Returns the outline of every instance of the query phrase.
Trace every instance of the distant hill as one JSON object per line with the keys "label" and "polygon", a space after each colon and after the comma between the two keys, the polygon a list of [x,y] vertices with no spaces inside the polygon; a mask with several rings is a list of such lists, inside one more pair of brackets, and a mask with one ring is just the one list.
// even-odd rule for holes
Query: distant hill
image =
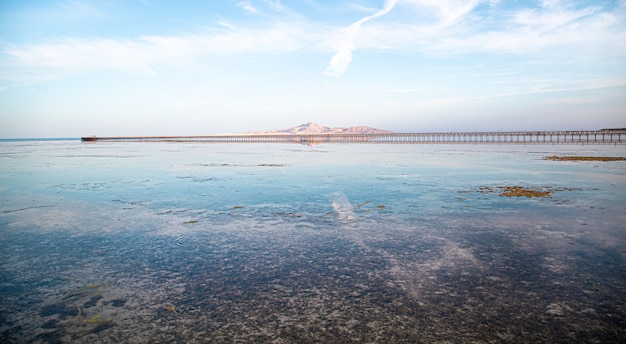
{"label": "distant hill", "polygon": [[259,132],[251,132],[246,134],[258,135],[277,134],[293,135],[314,134],[375,134],[394,133],[391,131],[373,128],[366,126],[358,126],[346,128],[333,128],[324,126],[311,122],[291,128]]}

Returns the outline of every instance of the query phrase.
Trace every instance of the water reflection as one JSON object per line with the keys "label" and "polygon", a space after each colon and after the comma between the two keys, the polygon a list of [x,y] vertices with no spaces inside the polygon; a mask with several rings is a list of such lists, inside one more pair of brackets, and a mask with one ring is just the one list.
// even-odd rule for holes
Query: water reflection
{"label": "water reflection", "polygon": [[[310,342],[605,342],[616,342],[626,337],[625,278],[626,163],[562,162],[540,160],[544,156],[577,151],[582,147],[562,147],[322,146],[307,148],[283,145],[115,144],[82,145],[75,142],[1,145],[0,266],[0,339],[4,342]],[[493,191],[504,185],[554,190],[546,197],[504,197]],[[590,154],[625,155],[622,147],[583,147]]]}

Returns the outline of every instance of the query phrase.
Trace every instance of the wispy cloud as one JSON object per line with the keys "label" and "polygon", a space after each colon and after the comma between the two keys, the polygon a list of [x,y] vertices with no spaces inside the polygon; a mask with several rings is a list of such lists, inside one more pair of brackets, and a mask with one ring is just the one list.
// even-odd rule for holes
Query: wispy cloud
{"label": "wispy cloud", "polygon": [[[434,50],[462,52],[477,51],[509,53],[530,53],[545,49],[561,48],[569,46],[579,50],[589,44],[593,45],[600,44],[606,47],[610,45],[614,47],[624,41],[626,32],[624,24],[619,22],[625,18],[618,18],[614,13],[601,12],[596,8],[587,8],[580,10],[572,10],[551,7],[543,12],[523,10],[511,13],[510,19],[501,25],[504,29],[477,32],[467,35],[444,35]],[[563,52],[571,54],[569,50]],[[576,53],[585,53],[583,50]]]}
{"label": "wispy cloud", "polygon": [[[352,60],[352,53],[359,47],[369,49],[373,48],[396,49],[401,47],[412,49],[419,47],[421,41],[425,43],[430,43],[430,38],[439,33],[443,29],[460,21],[478,5],[480,0],[386,0],[382,9],[371,15],[362,18],[347,27],[341,29],[334,41],[336,52],[331,59],[325,73],[332,76],[341,76],[347,69]],[[365,23],[384,16],[393,10],[399,3],[412,11],[429,13],[434,19],[434,23],[394,23],[386,22],[379,25],[375,25],[370,29],[364,32],[362,27]]]}
{"label": "wispy cloud", "polygon": [[524,8],[501,8],[495,16],[491,11],[479,11],[477,0],[464,1],[456,0],[401,0],[402,10],[412,10],[420,13],[423,22],[394,21],[378,20],[358,28],[359,35],[354,35],[352,40],[344,39],[344,49],[337,52],[352,52],[357,49],[419,52],[443,56],[456,55],[474,52],[504,54],[521,54],[548,53],[553,56],[558,54],[565,55],[580,54],[580,56],[596,53],[600,57],[607,49],[612,54],[626,55],[626,3],[614,8],[608,7],[602,8],[597,5],[576,8],[559,2],[552,2],[542,7],[532,9]]}
{"label": "wispy cloud", "polygon": [[275,0],[273,1],[269,0],[265,0],[265,4],[269,7],[274,11],[279,12],[290,12],[288,8],[286,6],[282,5],[280,1]]}
{"label": "wispy cloud", "polygon": [[65,10],[69,14],[75,16],[85,17],[94,16],[104,16],[104,13],[99,10],[95,7],[84,2],[76,0],[67,0],[60,3],[59,2],[59,6]]}
{"label": "wispy cloud", "polygon": [[340,30],[339,36],[336,40],[334,45],[337,51],[333,56],[325,72],[327,75],[336,76],[341,76],[346,70],[352,60],[352,53],[355,48],[354,40],[362,25],[369,21],[383,16],[391,11],[397,4],[399,0],[386,0],[382,9],[369,16],[364,17],[345,28]]}
{"label": "wispy cloud", "polygon": [[[473,96],[448,97],[438,98],[432,98],[424,102],[425,105],[427,103],[441,105],[447,104],[466,103],[469,101],[475,101],[490,100],[499,98],[514,97],[527,95],[550,94],[561,93],[565,94],[575,92],[593,91],[600,90],[623,88],[626,87],[626,80],[612,79],[608,80],[600,79],[595,80],[590,80],[582,81],[566,87],[551,87],[539,86],[513,91],[505,91]],[[593,98],[597,100],[602,98]]]}
{"label": "wispy cloud", "polygon": [[234,25],[233,25],[226,21],[222,19],[221,18],[218,22],[218,24],[231,30],[235,28]]}
{"label": "wispy cloud", "polygon": [[[219,28],[202,32],[167,36],[151,35],[124,38],[110,37],[68,37],[38,42],[5,44],[0,49],[0,80],[3,87],[33,83],[91,71],[104,70],[116,70],[128,73],[155,73],[159,67],[192,64],[209,57],[232,54],[308,51],[329,54],[330,60],[323,72],[331,76],[342,76],[350,66],[355,50],[381,50],[446,56],[477,52],[495,54],[523,54],[561,61],[560,57],[592,60],[618,56],[626,57],[626,2],[604,7],[597,3],[572,5],[564,1],[543,1],[542,6],[531,8],[520,6],[506,7],[504,2],[485,0],[486,5],[481,7],[479,0],[385,0],[381,8],[347,26],[339,26],[297,11],[277,1],[265,0],[254,5],[249,1],[241,1],[235,4],[248,13],[259,13],[259,9],[281,16],[265,15],[254,23],[220,18],[217,22]],[[81,2],[71,0],[61,3],[68,11],[91,13],[96,10]],[[361,15],[366,8],[361,8],[354,14]]]}
{"label": "wispy cloud", "polygon": [[[4,58],[0,66],[1,70],[12,71],[0,74],[0,78],[12,85],[22,85],[60,78],[65,76],[100,70],[115,70],[133,74],[153,74],[161,66],[187,66],[197,63],[207,57],[215,57],[251,53],[276,52],[286,52],[298,50],[307,42],[314,40],[311,36],[317,34],[306,27],[286,26],[282,24],[254,30],[237,28],[223,21],[227,29],[216,30],[202,34],[173,36],[144,36],[134,39],[92,38],[85,39],[69,38],[39,43],[7,46],[3,52]],[[41,76],[34,79],[34,75]]]}
{"label": "wispy cloud", "polygon": [[385,89],[384,92],[395,93],[419,93],[424,91],[424,88],[394,88],[392,89]]}
{"label": "wispy cloud", "polygon": [[479,4],[480,0],[404,0],[407,5],[411,5],[416,11],[427,11],[435,15],[437,19],[436,27],[446,27],[458,22],[466,15],[472,11]]}
{"label": "wispy cloud", "polygon": [[237,6],[241,8],[250,13],[257,13],[259,12],[257,8],[252,5],[250,1],[242,1],[238,3],[237,2]]}

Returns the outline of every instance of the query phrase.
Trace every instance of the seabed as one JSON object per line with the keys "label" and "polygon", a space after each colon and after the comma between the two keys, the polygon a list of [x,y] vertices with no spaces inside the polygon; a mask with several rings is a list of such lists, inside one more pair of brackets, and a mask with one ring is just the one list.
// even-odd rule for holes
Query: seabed
{"label": "seabed", "polygon": [[[407,147],[381,156],[349,171],[315,169],[316,159],[329,159],[335,152],[309,148],[296,152],[279,147],[265,153],[228,160],[231,152],[197,163],[199,145],[193,154],[180,158],[187,147],[163,145],[157,153],[131,146],[140,161],[128,160],[119,146],[105,148],[114,162],[161,172],[147,176],[137,169],[131,177],[119,169],[90,171],[88,165],[66,178],[64,173],[22,191],[6,187],[0,215],[0,343],[224,343],[484,343],[557,342],[617,343],[626,339],[626,241],[623,161],[545,161],[543,150],[518,164],[534,168],[492,172],[502,161],[487,167],[471,159],[456,167],[460,156],[456,150],[422,154],[418,164],[406,163]],[[3,173],[5,181],[29,175]],[[510,153],[497,151],[497,158],[510,159]],[[35,158],[32,173],[36,173],[40,161]],[[78,162],[95,161],[83,154]],[[161,167],[168,158],[178,160]]]}

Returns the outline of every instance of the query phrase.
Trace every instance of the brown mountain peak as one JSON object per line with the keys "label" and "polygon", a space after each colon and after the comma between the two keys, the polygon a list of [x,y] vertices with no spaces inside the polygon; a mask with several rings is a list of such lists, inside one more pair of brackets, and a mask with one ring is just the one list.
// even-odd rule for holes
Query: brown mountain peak
{"label": "brown mountain peak", "polygon": [[261,135],[266,134],[287,134],[295,135],[318,134],[342,134],[346,133],[351,134],[362,134],[385,133],[392,133],[392,131],[377,129],[366,126],[358,126],[346,128],[334,127],[336,128],[327,127],[313,122],[309,122],[298,126],[286,129],[266,131],[264,132],[254,132],[249,134],[257,134]]}

